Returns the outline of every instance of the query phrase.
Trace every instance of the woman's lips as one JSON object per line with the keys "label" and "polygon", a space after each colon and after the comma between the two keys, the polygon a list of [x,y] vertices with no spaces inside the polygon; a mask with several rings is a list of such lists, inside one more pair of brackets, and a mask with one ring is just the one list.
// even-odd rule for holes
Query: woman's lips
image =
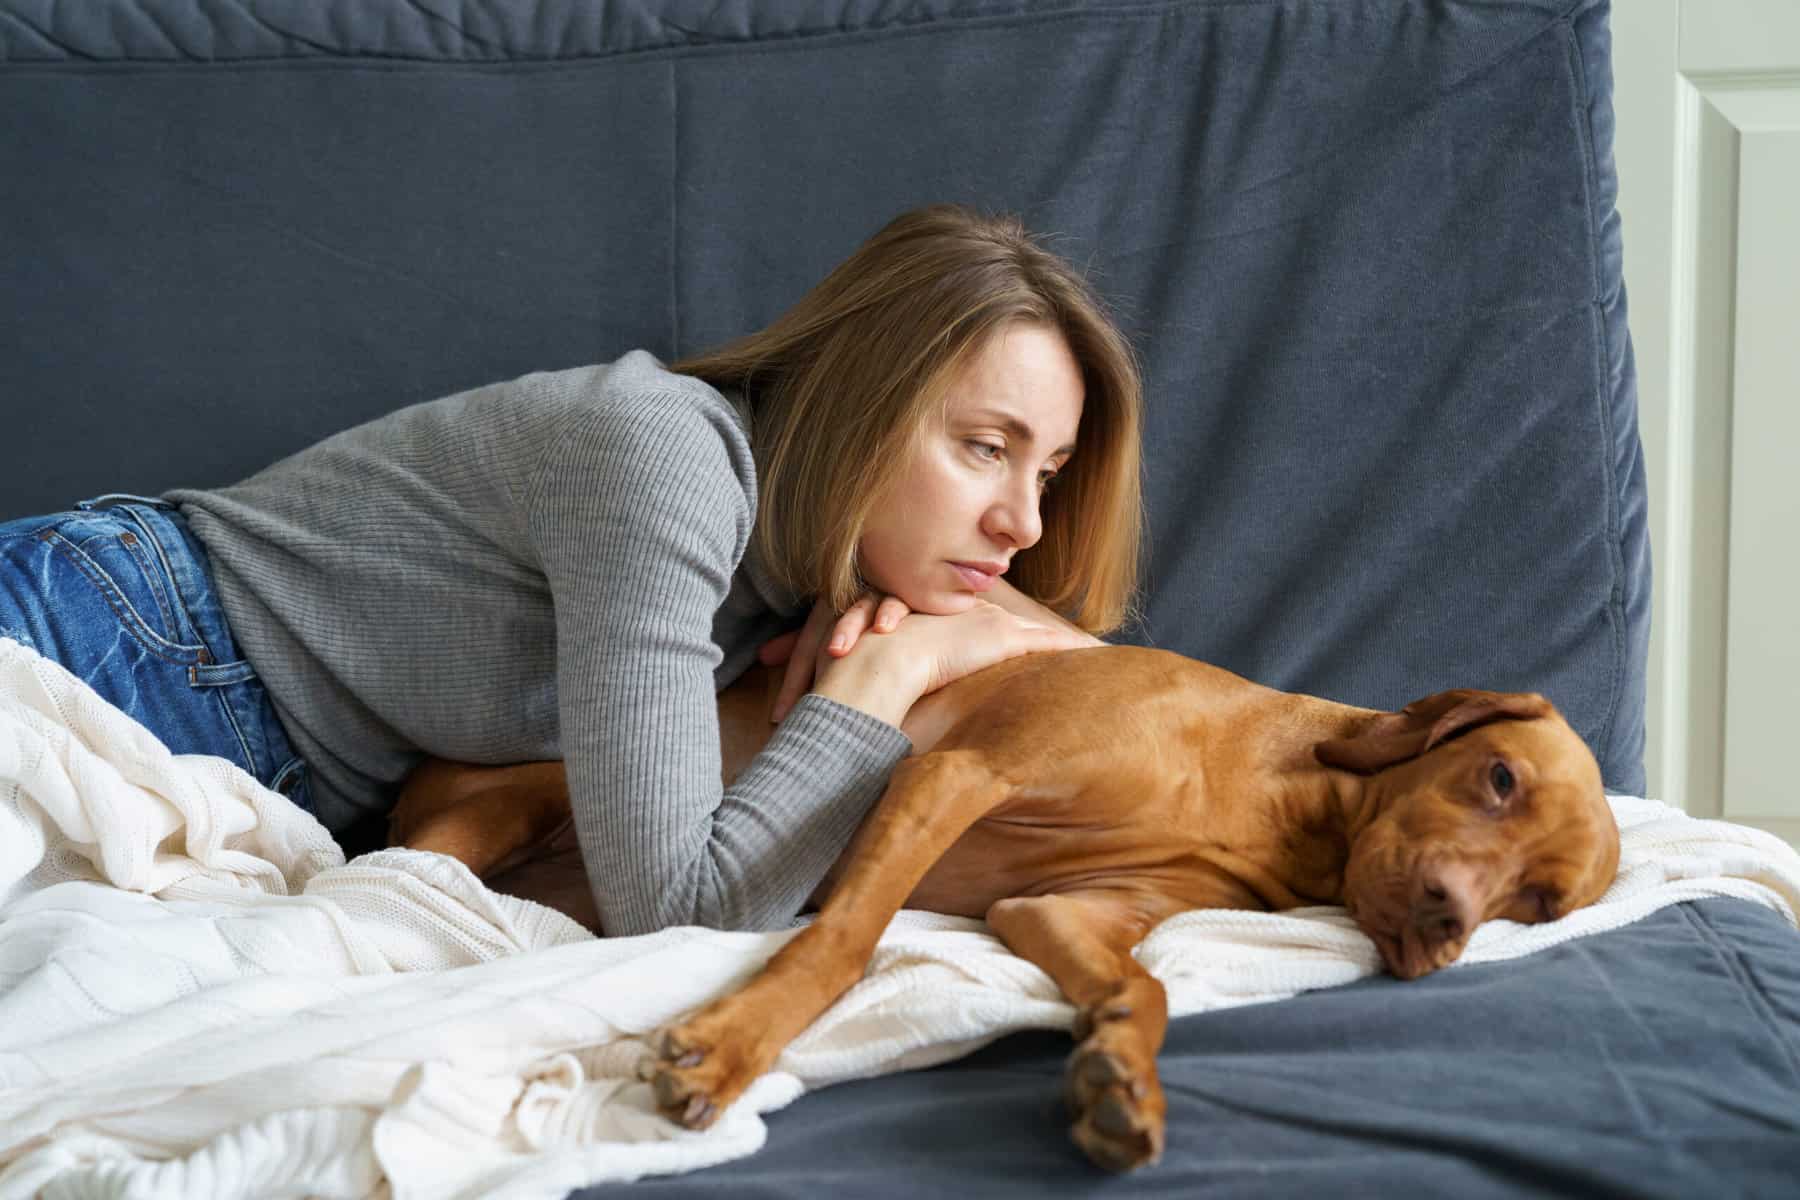
{"label": "woman's lips", "polygon": [[973,567],[958,563],[950,563],[953,568],[973,591],[982,592],[991,589],[997,580],[997,575]]}

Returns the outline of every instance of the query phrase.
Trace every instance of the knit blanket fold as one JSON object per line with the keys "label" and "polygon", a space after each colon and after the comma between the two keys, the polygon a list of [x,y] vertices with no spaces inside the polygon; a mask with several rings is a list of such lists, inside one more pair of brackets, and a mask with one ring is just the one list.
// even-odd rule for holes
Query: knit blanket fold
{"label": "knit blanket fold", "polygon": [[[316,820],[220,758],[172,755],[153,735],[52,662],[0,638],[0,1196],[251,1197],[286,1191],[329,1197],[560,1196],[583,1185],[688,1170],[753,1153],[765,1139],[763,1116],[811,1088],[950,1060],[1017,1029],[1070,1027],[1074,1012],[1040,969],[1008,953],[981,922],[906,911],[891,923],[865,976],[710,1130],[696,1134],[663,1122],[634,1070],[649,1032],[745,980],[793,933],[730,933],[682,927],[639,938],[595,939],[558,912],[490,891],[453,859],[390,849],[348,861]],[[1800,853],[1769,834],[1724,822],[1696,820],[1654,800],[1611,796],[1624,841],[1619,878],[1600,903],[1545,926],[1493,921],[1478,928],[1460,963],[1499,962],[1627,923],[1675,901],[1726,895],[1771,907],[1793,924],[1800,909]],[[1379,972],[1378,954],[1339,907],[1276,914],[1213,910],[1180,913],[1151,931],[1136,955],[1167,986],[1172,1015],[1274,1000]]]}

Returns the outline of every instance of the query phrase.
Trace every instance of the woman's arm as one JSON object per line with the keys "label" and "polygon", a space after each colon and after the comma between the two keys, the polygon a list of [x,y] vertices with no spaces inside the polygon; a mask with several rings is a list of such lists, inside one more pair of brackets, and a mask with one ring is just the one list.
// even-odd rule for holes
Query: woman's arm
{"label": "woman's arm", "polygon": [[751,526],[748,446],[724,402],[662,395],[609,397],[563,431],[527,495],[531,537],[550,585],[556,612],[556,691],[571,807],[599,919],[610,934],[637,934],[684,923],[726,928],[780,928],[803,906],[912,744],[885,715],[911,701],[893,673],[848,675],[841,682],[864,707],[823,696],[805,696],[731,788],[722,788],[714,671],[721,657],[711,632]]}
{"label": "woman's arm", "polygon": [[848,654],[819,660],[813,692],[802,697],[743,775],[721,789],[713,625],[749,536],[752,518],[748,439],[722,399],[625,391],[604,398],[562,428],[525,492],[528,527],[553,599],[556,624],[556,700],[573,817],[601,923],[612,934],[636,934],[683,923],[728,928],[776,928],[800,910],[885,786],[890,771],[913,747],[899,725],[917,697],[1014,654],[1088,644],[1062,626],[1030,622],[989,603],[953,616],[910,614],[891,633],[864,637]]}

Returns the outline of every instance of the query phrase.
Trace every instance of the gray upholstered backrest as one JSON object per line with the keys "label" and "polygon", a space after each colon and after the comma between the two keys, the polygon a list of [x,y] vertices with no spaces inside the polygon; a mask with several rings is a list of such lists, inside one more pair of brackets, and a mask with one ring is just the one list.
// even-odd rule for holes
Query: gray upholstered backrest
{"label": "gray upholstered backrest", "polygon": [[647,348],[669,357],[763,324],[898,210],[941,199],[1015,210],[1091,273],[1141,351],[1147,381],[1151,539],[1145,623],[1131,634],[1278,685],[1386,707],[1450,685],[1540,689],[1557,702],[1598,752],[1612,788],[1640,790],[1649,587],[1644,496],[1614,199],[1606,5],[1588,0],[1306,0],[1068,3],[963,0],[625,4],[327,0],[95,0],[76,6],[0,0],[0,516],[46,509],[98,492],[226,482],[335,429],[462,386]]}

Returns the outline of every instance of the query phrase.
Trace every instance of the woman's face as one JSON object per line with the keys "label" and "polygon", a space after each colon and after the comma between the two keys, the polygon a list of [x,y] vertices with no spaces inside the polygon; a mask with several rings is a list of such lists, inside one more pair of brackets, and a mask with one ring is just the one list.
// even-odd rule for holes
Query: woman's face
{"label": "woman's face", "polygon": [[1014,554],[1036,543],[1042,532],[1038,506],[1043,489],[1073,453],[1085,396],[1080,369],[1060,331],[1039,324],[1014,321],[994,334],[952,379],[942,420],[936,416],[891,489],[879,501],[859,543],[859,564],[864,580],[878,591],[898,597],[914,611],[947,615],[971,608],[1010,563]]}

